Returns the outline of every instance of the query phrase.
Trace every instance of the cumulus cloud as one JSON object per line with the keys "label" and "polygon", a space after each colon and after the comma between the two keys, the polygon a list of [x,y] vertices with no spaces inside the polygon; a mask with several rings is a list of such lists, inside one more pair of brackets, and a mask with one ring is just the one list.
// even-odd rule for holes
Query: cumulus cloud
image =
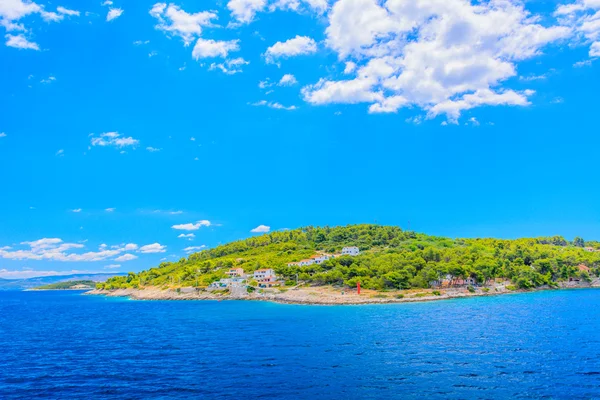
{"label": "cumulus cloud", "polygon": [[189,46],[193,40],[201,35],[203,27],[209,27],[214,26],[212,20],[218,18],[217,12],[209,11],[205,11],[194,13],[188,13],[175,4],[156,3],[150,11],[150,15],[157,19],[159,23],[154,27],[170,35],[177,36],[183,39],[185,46]]}
{"label": "cumulus cloud", "polygon": [[207,220],[201,220],[194,223],[190,223],[174,225],[173,224],[172,229],[179,230],[192,231],[199,230],[201,226],[202,227],[206,227],[211,226],[211,222]]}
{"label": "cumulus cloud", "polygon": [[152,243],[154,244],[145,245],[139,248],[139,252],[144,253],[162,253],[166,252],[166,246],[162,245],[158,243]]}
{"label": "cumulus cloud", "polygon": [[234,52],[239,50],[239,40],[221,41],[215,41],[217,40],[199,38],[194,47],[192,53],[193,58],[197,60],[204,58],[226,58],[230,52]]}
{"label": "cumulus cloud", "polygon": [[150,152],[158,152],[162,149],[158,148],[150,147],[146,147],[146,150]]}
{"label": "cumulus cloud", "polygon": [[83,210],[80,208],[75,209],[71,210],[73,213],[79,213]]}
{"label": "cumulus cloud", "polygon": [[192,240],[195,238],[195,234],[194,233],[184,234],[183,233],[181,234],[176,237],[181,238]]}
{"label": "cumulus cloud", "polygon": [[106,208],[105,211],[108,212],[114,212],[115,210],[115,208],[111,208],[113,207],[109,208]]}
{"label": "cumulus cloud", "polygon": [[133,254],[127,253],[128,254],[124,254],[114,259],[115,261],[120,262],[124,262],[133,260],[138,258],[137,256]]}
{"label": "cumulus cloud", "polygon": [[[46,11],[44,6],[31,1],[15,0],[5,0],[0,2],[0,26],[4,27],[7,31],[27,31],[24,25],[18,22],[18,21],[27,16],[34,14],[39,14],[44,21],[49,22],[57,22],[63,19],[63,15],[55,12]],[[11,39],[14,41],[21,41],[18,35],[17,39]],[[64,10],[67,10],[62,7],[58,7]],[[28,47],[20,47],[23,48],[30,48]]]}
{"label": "cumulus cloud", "polygon": [[555,13],[561,24],[572,29],[584,44],[590,44],[589,55],[592,58],[600,57],[600,0],[579,0],[573,3],[559,5],[556,10]]}
{"label": "cumulus cloud", "polygon": [[139,140],[135,139],[131,137],[125,137],[121,136],[118,132],[107,132],[101,134],[98,136],[91,135],[91,146],[110,147],[115,147],[121,149],[127,147],[131,147],[135,148],[139,144]]}
{"label": "cumulus cloud", "polygon": [[541,54],[543,47],[570,37],[572,29],[566,26],[546,26],[539,23],[540,18],[529,13],[521,2],[507,1],[473,2],[462,0],[428,0],[424,1],[392,0],[381,2],[374,0],[338,0],[328,14],[325,44],[337,54],[340,61],[345,63],[344,74],[355,76],[349,79],[321,78],[318,82],[305,86],[302,91],[303,100],[315,105],[338,103],[369,103],[369,112],[396,112],[399,108],[416,106],[427,111],[429,118],[443,112],[455,120],[463,110],[483,105],[528,105],[531,92],[525,91],[518,92],[502,86],[506,80],[516,75],[517,63]]}
{"label": "cumulus cloud", "polygon": [[298,83],[294,75],[290,74],[287,74],[283,75],[278,84],[280,86],[292,86]]}
{"label": "cumulus cloud", "polygon": [[123,14],[124,10],[120,8],[114,8],[110,7],[106,17],[106,21],[111,21],[119,17]]}
{"label": "cumulus cloud", "polygon": [[13,35],[7,34],[5,35],[6,41],[6,46],[21,49],[40,50],[39,45],[37,43],[29,41],[23,34]]}
{"label": "cumulus cloud", "polygon": [[234,17],[239,23],[244,24],[250,23],[254,18],[257,12],[264,10],[266,8],[267,2],[266,0],[230,0],[227,5],[227,7],[231,12],[232,17]]}
{"label": "cumulus cloud", "polygon": [[312,54],[317,51],[317,45],[314,39],[304,36],[297,35],[297,36],[284,42],[277,42],[268,48],[267,49],[264,55],[267,63],[272,63],[281,58],[286,58],[295,56]]}
{"label": "cumulus cloud", "polygon": [[260,225],[258,226],[250,231],[250,232],[255,233],[266,233],[270,231],[270,226],[262,225]]}

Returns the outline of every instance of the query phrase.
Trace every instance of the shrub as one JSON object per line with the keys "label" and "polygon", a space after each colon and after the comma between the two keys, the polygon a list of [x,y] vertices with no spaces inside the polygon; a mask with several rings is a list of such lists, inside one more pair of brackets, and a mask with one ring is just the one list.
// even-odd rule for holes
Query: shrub
{"label": "shrub", "polygon": [[440,291],[436,290],[435,289],[432,293],[437,296],[440,296],[441,295]]}
{"label": "shrub", "polygon": [[506,288],[507,290],[512,291],[517,290],[517,287],[514,285],[507,285]]}
{"label": "shrub", "polygon": [[482,291],[486,293],[490,291],[490,289],[488,288],[482,288]]}
{"label": "shrub", "polygon": [[415,297],[424,297],[429,295],[426,293],[418,293],[413,296]]}
{"label": "shrub", "polygon": [[475,289],[472,285],[469,285],[467,288],[467,290],[471,293],[475,293],[476,290]]}
{"label": "shrub", "polygon": [[402,294],[399,294],[395,295],[396,300],[397,299],[401,299],[404,298],[404,295]]}

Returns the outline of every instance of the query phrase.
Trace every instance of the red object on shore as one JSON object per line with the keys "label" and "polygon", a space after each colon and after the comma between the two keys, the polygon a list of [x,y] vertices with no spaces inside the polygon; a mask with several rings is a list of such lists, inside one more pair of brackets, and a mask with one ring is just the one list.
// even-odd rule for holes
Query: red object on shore
{"label": "red object on shore", "polygon": [[361,286],[360,288],[360,282],[357,282],[357,294],[360,295]]}

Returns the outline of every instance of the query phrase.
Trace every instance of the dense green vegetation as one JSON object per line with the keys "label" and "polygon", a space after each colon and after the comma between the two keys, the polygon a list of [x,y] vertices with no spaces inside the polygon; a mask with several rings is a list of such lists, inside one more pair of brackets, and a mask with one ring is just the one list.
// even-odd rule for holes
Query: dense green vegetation
{"label": "dense green vegetation", "polygon": [[[139,274],[131,273],[126,276],[112,278],[97,287],[106,289],[133,288],[144,286],[175,287],[195,286],[204,287],[225,276],[225,272],[232,267],[242,267],[248,274],[259,268],[273,268],[277,274],[288,280],[295,279],[297,273],[300,280],[317,285],[324,284],[355,286],[358,280],[363,287],[378,290],[391,289],[425,288],[444,278],[456,279],[473,278],[481,285],[495,278],[510,279],[519,288],[531,288],[573,278],[591,280],[590,274],[597,275],[600,264],[600,252],[585,251],[584,246],[600,247],[598,242],[587,242],[577,237],[572,243],[559,236],[511,240],[489,239],[454,239],[430,236],[390,226],[366,225],[353,225],[344,227],[311,227],[271,233],[238,241],[193,254],[176,262],[166,262]],[[343,246],[358,246],[362,253],[357,257],[344,256],[306,267],[287,266],[287,263],[309,257],[317,251],[339,253]],[[591,269],[589,273],[578,268],[582,263]]]}
{"label": "dense green vegetation", "polygon": [[89,288],[93,288],[96,286],[96,282],[89,280],[80,280],[76,281],[68,281],[55,283],[42,286],[35,288],[41,290],[61,290],[70,289],[77,285],[85,285],[91,287]]}

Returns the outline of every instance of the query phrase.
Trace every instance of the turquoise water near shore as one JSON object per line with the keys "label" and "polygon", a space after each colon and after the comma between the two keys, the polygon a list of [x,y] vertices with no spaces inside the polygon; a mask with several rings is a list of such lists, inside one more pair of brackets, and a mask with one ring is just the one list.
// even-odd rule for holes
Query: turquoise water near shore
{"label": "turquoise water near shore", "polygon": [[600,290],[556,291],[411,304],[348,306],[305,306],[243,301],[140,301],[81,295],[77,292],[0,292],[0,399],[37,398],[124,398],[137,399],[160,398],[316,398],[321,399],[374,398],[600,398]]}

